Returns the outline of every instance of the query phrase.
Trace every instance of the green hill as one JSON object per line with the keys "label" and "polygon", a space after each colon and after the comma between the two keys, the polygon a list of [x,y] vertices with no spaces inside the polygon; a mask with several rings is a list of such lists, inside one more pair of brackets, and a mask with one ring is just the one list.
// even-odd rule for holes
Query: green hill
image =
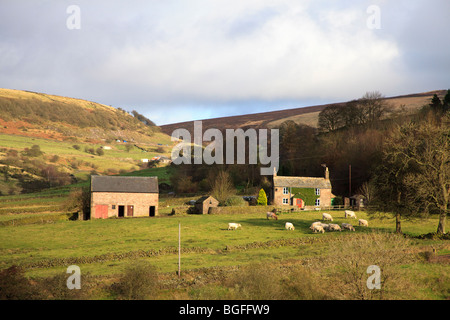
{"label": "green hill", "polygon": [[148,119],[133,110],[132,115],[124,110],[89,101],[25,91],[6,89],[0,89],[0,194],[12,194],[35,191],[47,187],[52,187],[82,180],[92,173],[107,174],[116,174],[146,168],[147,164],[144,159],[150,159],[159,155],[169,156],[171,139]]}

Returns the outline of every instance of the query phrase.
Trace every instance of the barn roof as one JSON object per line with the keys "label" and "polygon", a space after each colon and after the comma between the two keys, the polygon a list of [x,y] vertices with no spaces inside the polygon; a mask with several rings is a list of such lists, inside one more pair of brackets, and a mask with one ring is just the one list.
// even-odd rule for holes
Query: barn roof
{"label": "barn roof", "polygon": [[208,199],[210,198],[216,201],[217,201],[214,197],[210,196],[204,196],[200,198],[196,201],[196,204],[198,204],[202,203]]}
{"label": "barn roof", "polygon": [[273,177],[274,187],[283,187],[306,188],[312,188],[327,189],[331,189],[331,183],[329,179],[322,178],[308,177],[297,177],[281,176]]}
{"label": "barn roof", "polygon": [[159,193],[158,184],[158,177],[143,177],[121,176],[104,176],[92,175],[91,178],[91,191],[96,192],[112,192],[135,193]]}

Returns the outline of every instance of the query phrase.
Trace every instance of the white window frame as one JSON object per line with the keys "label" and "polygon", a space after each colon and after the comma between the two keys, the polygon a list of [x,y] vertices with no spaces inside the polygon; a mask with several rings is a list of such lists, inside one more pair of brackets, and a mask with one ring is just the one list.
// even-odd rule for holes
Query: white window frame
{"label": "white window frame", "polygon": [[318,197],[315,201],[315,206],[320,206],[320,200]]}
{"label": "white window frame", "polygon": [[289,194],[289,188],[287,187],[283,187],[283,194],[285,195]]}
{"label": "white window frame", "polygon": [[282,200],[283,204],[289,204],[289,199],[287,198],[283,198]]}
{"label": "white window frame", "polygon": [[318,196],[320,195],[320,188],[315,188],[315,195]]}

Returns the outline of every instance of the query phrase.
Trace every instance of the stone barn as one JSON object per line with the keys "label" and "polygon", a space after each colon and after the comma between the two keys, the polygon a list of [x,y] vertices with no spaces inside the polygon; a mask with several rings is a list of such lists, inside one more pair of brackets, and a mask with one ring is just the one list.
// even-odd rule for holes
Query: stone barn
{"label": "stone barn", "polygon": [[91,218],[127,217],[146,216],[158,216],[158,202],[159,198],[158,177],[140,177],[118,176],[99,176],[95,175],[91,177]]}
{"label": "stone barn", "polygon": [[219,203],[220,202],[211,196],[204,196],[197,200],[195,204],[196,211],[200,214],[208,214],[211,207],[218,207]]}

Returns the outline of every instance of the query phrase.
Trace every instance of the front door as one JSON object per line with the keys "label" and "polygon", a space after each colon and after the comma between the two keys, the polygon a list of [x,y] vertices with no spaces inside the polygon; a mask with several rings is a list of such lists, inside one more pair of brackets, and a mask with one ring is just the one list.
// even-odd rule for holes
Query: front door
{"label": "front door", "polygon": [[302,208],[303,206],[303,200],[301,199],[296,199],[296,203],[297,207]]}
{"label": "front door", "polygon": [[133,216],[133,209],[134,211],[133,205],[128,205],[127,208],[127,216]]}

